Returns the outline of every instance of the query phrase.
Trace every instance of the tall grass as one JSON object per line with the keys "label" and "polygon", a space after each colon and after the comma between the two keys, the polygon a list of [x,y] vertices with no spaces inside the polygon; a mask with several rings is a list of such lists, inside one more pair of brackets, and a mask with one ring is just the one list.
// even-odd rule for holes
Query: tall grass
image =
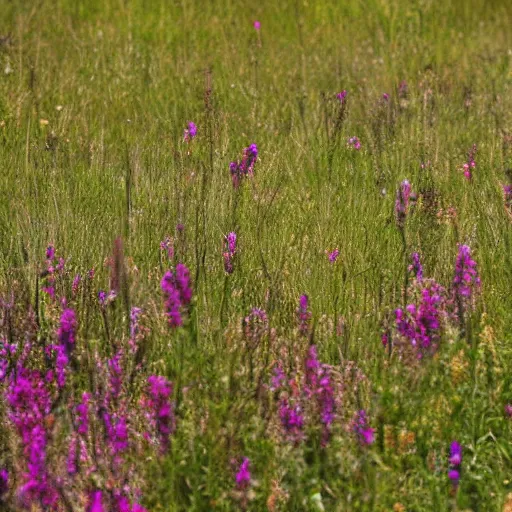
{"label": "tall grass", "polygon": [[[173,380],[178,424],[167,456],[154,455],[144,468],[143,503],[151,510],[343,510],[502,510],[511,489],[511,424],[503,409],[512,399],[510,372],[512,313],[512,229],[501,191],[512,163],[512,10],[507,1],[296,1],[284,2],[121,0],[4,2],[0,16],[0,284],[6,301],[14,292],[20,320],[31,307],[41,317],[37,339],[55,336],[58,310],[40,290],[46,246],[52,243],[67,261],[61,291],[69,295],[73,275],[96,269],[74,303],[78,316],[78,342],[91,359],[96,351],[107,356],[113,340],[128,339],[130,306],[142,307],[146,329],[144,360],[149,371]],[[459,243],[471,246],[482,281],[481,292],[464,328],[445,329],[437,353],[409,366],[381,344],[381,333],[393,326],[395,308],[405,306],[407,266],[412,252],[420,252],[425,274],[450,287]],[[276,398],[266,390],[274,363],[285,360],[290,372],[301,366],[309,343],[315,343],[321,360],[332,365],[344,387],[340,425],[325,449],[313,434],[300,446],[281,442],[271,416]],[[184,327],[171,331],[164,320],[160,278],[177,261],[190,267],[195,294]],[[122,238],[126,290],[103,316],[96,292],[108,289],[116,238]],[[233,189],[228,166],[253,142],[260,148],[254,176]],[[252,350],[240,327],[252,308],[263,308],[268,316],[268,336]],[[394,215],[396,189],[407,178],[418,198],[401,233]],[[361,447],[350,428],[354,412],[367,410],[377,437],[372,447]],[[447,478],[449,445],[455,438],[464,446],[462,479],[455,490]],[[296,310],[302,294],[308,296],[313,319],[308,340],[296,334]],[[239,237],[233,274],[224,273],[224,236],[233,231]],[[251,490],[236,490],[235,475],[243,456],[251,459]],[[0,466],[15,467],[13,441],[0,443]],[[465,180],[462,167],[473,144],[478,147],[472,181]],[[75,388],[83,391],[92,362],[77,370]],[[159,245],[166,235],[173,239],[175,258],[170,261]],[[184,143],[183,132],[190,120],[198,125],[197,137]],[[347,89],[346,111],[340,121],[336,93]],[[360,151],[346,143],[354,135],[362,141]],[[337,248],[341,251],[335,264],[325,254]],[[8,322],[4,320],[0,338],[8,338]]]}

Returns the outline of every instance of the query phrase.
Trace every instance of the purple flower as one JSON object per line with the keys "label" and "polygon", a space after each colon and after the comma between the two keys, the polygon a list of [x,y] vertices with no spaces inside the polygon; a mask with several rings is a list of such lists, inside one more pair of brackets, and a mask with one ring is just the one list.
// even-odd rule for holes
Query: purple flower
{"label": "purple flower", "polygon": [[174,250],[173,239],[167,236],[166,236],[163,241],[160,242],[160,249],[168,254],[167,255],[167,256],[170,261],[174,258]]}
{"label": "purple flower", "polygon": [[236,475],[236,484],[238,488],[243,489],[249,486],[251,478],[249,467],[250,462],[248,458],[244,457],[242,462]]}
{"label": "purple flower", "polygon": [[254,26],[255,30],[259,31],[261,27],[261,23],[260,22],[256,20],[255,22],[254,20]]}
{"label": "purple flower", "polygon": [[230,163],[230,171],[234,188],[239,188],[241,181],[244,177],[252,177],[254,174],[254,167],[259,153],[257,145],[253,143],[249,147],[244,148],[242,160]]}
{"label": "purple flower", "polygon": [[415,202],[415,197],[412,193],[411,186],[408,180],[404,180],[397,191],[395,203],[395,212],[397,223],[400,228],[404,228],[405,221],[410,208],[411,203]]}
{"label": "purple flower", "polygon": [[455,295],[461,300],[469,301],[471,299],[473,290],[479,288],[480,284],[480,280],[476,268],[477,264],[471,257],[471,250],[469,246],[465,245],[459,245],[458,253],[455,265],[455,271],[453,281],[453,287]]}
{"label": "purple flower", "polygon": [[411,257],[412,259],[412,263],[408,268],[409,271],[414,273],[414,275],[419,282],[423,279],[423,268],[421,263],[419,254],[416,252],[414,252]]}
{"label": "purple flower", "polygon": [[472,179],[472,170],[476,167],[475,158],[477,150],[477,147],[475,143],[469,151],[468,154],[467,162],[463,164],[463,173],[466,179],[469,181]]}
{"label": "purple flower", "polygon": [[77,449],[78,439],[76,435],[72,435],[69,444],[68,448],[67,465],[67,473],[71,476],[76,474],[78,469],[77,466]]}
{"label": "purple flower", "polygon": [[170,435],[174,432],[175,428],[174,407],[171,398],[173,387],[172,383],[162,376],[157,376],[153,375],[148,378],[148,397],[143,403],[148,410],[150,421],[156,431],[162,453],[167,452],[170,444]]}
{"label": "purple flower", "polygon": [[102,502],[102,491],[97,490],[99,491],[94,491],[91,495],[89,499],[89,503],[87,507],[87,512],[105,512],[105,509]]}
{"label": "purple flower", "polygon": [[505,205],[507,209],[512,210],[512,185],[503,185],[502,187],[504,195]]}
{"label": "purple flower", "polygon": [[383,101],[388,102],[390,97],[388,93],[383,93],[382,96]]}
{"label": "purple flower", "polygon": [[64,310],[60,318],[60,325],[57,333],[59,342],[64,349],[67,356],[71,353],[74,347],[75,343],[75,339],[77,324],[76,315],[73,309],[68,308]]}
{"label": "purple flower", "polygon": [[77,418],[77,430],[80,435],[86,436],[88,432],[89,416],[89,401],[91,397],[90,393],[84,392],[82,395],[82,399],[81,403],[76,406]]}
{"label": "purple flower", "polygon": [[336,94],[336,97],[340,102],[342,104],[344,103],[347,95],[347,91],[346,90],[342,90],[342,91]]}
{"label": "purple flower", "polygon": [[504,410],[505,408],[505,413],[508,418],[512,418],[512,404],[508,403],[510,404],[506,404]]}
{"label": "purple flower", "polygon": [[46,250],[46,259],[49,260],[53,260],[55,256],[55,250],[54,246],[50,245],[49,245]]}
{"label": "purple flower", "polygon": [[188,128],[184,130],[184,140],[185,142],[189,142],[194,138],[196,137],[197,132],[197,128],[195,124],[196,123],[190,122],[188,124]]}
{"label": "purple flower", "polygon": [[72,285],[72,292],[73,296],[76,296],[81,280],[81,276],[82,275],[78,274],[74,277]]}
{"label": "purple flower", "polygon": [[286,381],[286,376],[281,366],[279,364],[274,367],[273,371],[273,375],[271,379],[271,383],[270,390],[275,391],[282,387],[282,386]]}
{"label": "purple flower", "polygon": [[299,302],[299,306],[297,309],[297,313],[299,332],[302,336],[307,336],[309,332],[309,327],[312,314],[308,309],[308,295],[301,295]]}
{"label": "purple flower", "polygon": [[339,255],[339,251],[337,248],[332,251],[333,252],[327,252],[329,261],[332,263],[336,262],[337,259]]}
{"label": "purple flower", "polygon": [[360,141],[357,136],[356,138],[354,135],[354,137],[350,137],[348,140],[348,145],[353,147],[355,150],[359,150],[361,149],[361,145]]}
{"label": "purple flower", "polygon": [[369,427],[368,422],[367,415],[365,410],[360,410],[357,415],[356,419],[354,423],[354,431],[358,437],[359,441],[362,445],[370,445],[374,443],[375,437],[373,428]]}
{"label": "purple flower", "polygon": [[458,470],[452,469],[448,471],[448,476],[454,485],[458,485],[460,478],[460,474]]}
{"label": "purple flower", "polygon": [[225,251],[223,252],[224,266],[226,273],[231,274],[234,269],[234,265],[233,265],[236,252],[236,248],[237,236],[235,232],[230,232],[225,238]]}
{"label": "purple flower", "polygon": [[0,501],[5,493],[8,491],[9,483],[9,474],[6,468],[2,468],[1,470],[0,468]]}
{"label": "purple flower", "polygon": [[303,437],[303,433],[304,417],[302,413],[300,405],[291,406],[287,399],[282,399],[279,406],[279,415],[286,437],[293,442],[299,442]]}
{"label": "purple flower", "polygon": [[177,327],[183,325],[182,312],[183,308],[190,303],[192,296],[192,292],[189,269],[181,263],[176,266],[175,272],[167,271],[164,275],[161,282],[161,289],[166,297],[165,304],[168,320],[171,327]]}
{"label": "purple flower", "polygon": [[450,453],[449,462],[451,466],[448,475],[453,484],[456,485],[458,484],[460,477],[460,467],[462,460],[462,447],[457,441],[453,441],[450,446]]}

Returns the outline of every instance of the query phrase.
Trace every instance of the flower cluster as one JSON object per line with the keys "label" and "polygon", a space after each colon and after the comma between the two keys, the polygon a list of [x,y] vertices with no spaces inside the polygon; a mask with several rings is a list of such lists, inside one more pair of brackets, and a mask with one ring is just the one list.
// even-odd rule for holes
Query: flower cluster
{"label": "flower cluster", "polygon": [[408,304],[404,310],[400,308],[395,310],[395,315],[396,327],[398,334],[417,350],[417,357],[421,358],[424,352],[430,349],[435,350],[440,339],[441,330],[441,322],[443,318],[445,310],[445,301],[444,290],[439,284],[432,280],[425,280],[422,285],[417,303]]}
{"label": "flower cluster", "polygon": [[475,158],[477,150],[477,148],[476,144],[473,144],[472,148],[469,150],[468,155],[467,162],[463,164],[463,173],[465,178],[470,181],[472,178],[472,170],[476,168]]}
{"label": "flower cluster", "polygon": [[333,252],[326,251],[329,261],[332,263],[336,262],[337,259],[339,255],[340,250],[337,248],[332,251]]}
{"label": "flower cluster", "polygon": [[354,423],[353,429],[361,445],[370,445],[374,443],[375,437],[375,432],[373,428],[368,425],[368,419],[367,414],[365,410],[360,410],[357,414]]}
{"label": "flower cluster", "polygon": [[184,308],[190,304],[192,296],[192,290],[191,286],[190,273],[187,267],[183,264],[179,263],[176,267],[175,272],[167,271],[164,275],[161,281],[161,288],[165,296],[165,303],[166,313],[170,327],[180,327],[183,323],[183,319],[182,315]]}
{"label": "flower cluster", "polygon": [[251,349],[255,349],[259,344],[261,340],[268,331],[268,318],[266,313],[263,309],[257,308],[253,308],[249,314],[243,319],[243,329],[244,335]]}
{"label": "flower cluster", "polygon": [[360,150],[361,148],[361,143],[357,136],[353,136],[348,139],[348,146],[351,147],[356,150]]}
{"label": "flower cluster", "polygon": [[403,180],[398,189],[396,194],[395,207],[395,214],[398,226],[402,229],[404,227],[406,218],[409,212],[411,207],[414,203],[416,199],[415,195],[412,192],[411,185],[408,180]]}
{"label": "flower cluster", "polygon": [[413,273],[417,281],[421,281],[423,278],[423,266],[422,266],[419,254],[416,252],[411,255],[412,263],[408,268],[408,271]]}
{"label": "flower cluster", "polygon": [[55,249],[53,245],[49,245],[46,250],[46,270],[44,274],[45,279],[46,283],[42,290],[49,295],[52,300],[56,299],[55,298],[55,293],[56,279],[57,275],[63,271],[65,263],[65,261],[62,257],[57,260],[55,253]]}
{"label": "flower cluster", "polygon": [[244,457],[242,462],[236,474],[235,481],[236,479],[236,484],[239,489],[244,489],[248,487],[250,483],[251,479],[251,475],[249,467],[250,466],[250,462],[248,458]]}
{"label": "flower cluster", "polygon": [[471,302],[473,294],[480,286],[480,279],[478,275],[476,262],[471,257],[471,250],[469,246],[460,244],[456,260],[454,276],[452,285],[455,297],[460,306],[464,306]]}
{"label": "flower cluster", "polygon": [[341,104],[344,104],[348,93],[347,92],[346,90],[342,90],[342,91],[336,94],[336,98],[340,101]]}
{"label": "flower cluster", "polygon": [[241,161],[231,162],[230,165],[230,170],[234,188],[238,188],[240,186],[242,178],[247,177],[252,177],[254,174],[254,168],[258,155],[258,146],[254,143],[243,150],[243,156]]}
{"label": "flower cluster", "polygon": [[184,142],[189,142],[196,137],[197,132],[197,128],[195,124],[196,123],[190,122],[188,124],[188,128],[184,130]]}
{"label": "flower cluster", "polygon": [[299,306],[296,311],[297,315],[299,333],[303,336],[307,336],[309,332],[310,327],[310,323],[312,314],[308,309],[308,295],[301,295],[299,302]]}
{"label": "flower cluster", "polygon": [[449,456],[450,469],[448,473],[448,476],[454,486],[458,485],[460,478],[460,468],[462,461],[462,446],[457,442],[455,441],[450,444],[450,458]]}
{"label": "flower cluster", "polygon": [[237,236],[235,232],[230,232],[225,238],[225,248],[223,253],[224,265],[225,272],[229,274],[233,273],[234,267],[234,261],[235,255],[237,251]]}
{"label": "flower cluster", "polygon": [[143,401],[143,405],[148,411],[149,418],[157,437],[160,447],[161,453],[167,452],[170,444],[170,436],[175,429],[174,407],[171,398],[173,388],[172,383],[162,376],[151,375],[148,379],[148,387],[147,396]]}

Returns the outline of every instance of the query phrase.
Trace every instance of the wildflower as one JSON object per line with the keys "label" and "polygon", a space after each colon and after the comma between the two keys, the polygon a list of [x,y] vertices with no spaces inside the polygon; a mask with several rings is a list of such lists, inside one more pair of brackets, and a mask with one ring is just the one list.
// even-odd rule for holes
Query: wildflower
{"label": "wildflower", "polygon": [[261,24],[258,20],[254,21],[254,27],[256,31],[259,31],[261,28]]}
{"label": "wildflower", "polygon": [[190,274],[188,268],[181,263],[176,266],[175,272],[167,271],[164,275],[161,282],[161,288],[166,298],[165,304],[166,308],[166,313],[171,327],[177,327],[182,325],[183,321],[181,313],[183,308],[190,303],[192,296],[192,291],[190,279]]}
{"label": "wildflower", "polygon": [[167,236],[166,236],[163,241],[160,242],[160,249],[168,254],[167,255],[167,256],[170,261],[174,258],[174,248],[173,239]]}
{"label": "wildflower", "polygon": [[480,280],[476,268],[477,264],[471,257],[471,250],[469,246],[465,245],[460,245],[456,260],[454,277],[453,280],[453,286],[456,296],[462,299],[470,300],[474,289],[480,287]]}
{"label": "wildflower", "polygon": [[243,321],[243,326],[244,334],[252,349],[255,349],[259,344],[264,335],[267,333],[268,327],[268,318],[266,313],[263,309],[257,308],[253,308],[247,317],[245,317]]}
{"label": "wildflower", "polygon": [[139,317],[142,311],[142,309],[138,307],[133,306],[130,311],[130,340],[129,340],[132,351],[135,352],[137,347],[137,336],[139,332]]}
{"label": "wildflower", "polygon": [[87,508],[87,512],[105,512],[105,509],[102,502],[102,491],[97,490],[99,491],[94,491],[91,495],[89,499],[89,503]]}
{"label": "wildflower", "polygon": [[423,268],[421,263],[419,254],[416,252],[411,255],[412,260],[412,264],[408,266],[408,270],[413,272],[415,277],[420,282],[423,278]]}
{"label": "wildflower", "polygon": [[188,124],[188,128],[184,130],[184,142],[189,142],[194,138],[196,137],[197,132],[197,128],[195,124],[196,123],[190,122]]}
{"label": "wildflower", "polygon": [[468,154],[467,162],[463,164],[463,173],[466,179],[470,181],[472,178],[472,171],[476,166],[475,160],[474,159],[476,155],[477,149],[477,147],[475,143],[469,151]]}
{"label": "wildflower", "polygon": [[506,414],[508,418],[512,418],[512,403],[511,405],[510,403],[505,405],[505,414]]}
{"label": "wildflower", "polygon": [[80,435],[86,436],[88,432],[89,418],[89,407],[88,403],[91,397],[90,393],[84,392],[82,395],[82,399],[80,403],[76,406],[77,418],[77,430]]}
{"label": "wildflower", "polygon": [[242,462],[236,475],[236,483],[237,487],[241,489],[246,488],[250,484],[251,476],[249,468],[250,462],[248,458],[244,457]]}
{"label": "wildflower", "polygon": [[149,389],[148,387],[148,397],[144,402],[145,407],[149,410],[149,418],[157,433],[162,454],[167,452],[170,443],[169,438],[175,429],[175,422],[173,406],[171,399],[173,388],[172,383],[162,376],[157,376],[153,375],[148,378]]}
{"label": "wildflower", "polygon": [[75,344],[75,340],[76,330],[77,324],[76,315],[73,309],[68,308],[64,310],[60,318],[60,324],[59,329],[57,334],[58,336],[59,342],[64,349],[67,356],[71,353],[73,349]]}
{"label": "wildflower", "polygon": [[372,445],[375,439],[374,429],[368,426],[368,420],[367,415],[365,410],[360,410],[357,414],[356,419],[354,423],[354,431],[358,437],[359,441],[362,445]]}
{"label": "wildflower", "polygon": [[382,95],[382,99],[384,102],[388,102],[390,97],[388,93],[383,93]]}
{"label": "wildflower", "polygon": [[336,262],[337,259],[339,255],[339,252],[338,247],[331,252],[326,251],[328,256],[329,261],[332,263]]}
{"label": "wildflower", "polygon": [[230,232],[225,238],[225,250],[223,254],[225,272],[230,274],[234,271],[233,263],[236,252],[236,248],[237,236],[235,232]]}
{"label": "wildflower", "polygon": [[273,370],[273,375],[271,379],[271,384],[270,388],[273,392],[274,391],[278,390],[286,381],[286,377],[282,368],[280,365],[276,365]]}
{"label": "wildflower", "polygon": [[73,280],[72,287],[72,292],[73,296],[76,296],[81,280],[81,275],[77,273]]}
{"label": "wildflower", "polygon": [[508,212],[512,213],[512,185],[503,185],[502,187],[504,196],[505,206]]}
{"label": "wildflower", "polygon": [[355,150],[359,150],[361,149],[361,145],[360,141],[357,136],[356,138],[354,135],[354,137],[350,137],[348,140],[348,145],[353,147]]}
{"label": "wildflower", "polygon": [[450,444],[450,451],[449,462],[451,467],[448,473],[449,478],[455,486],[458,485],[460,478],[460,467],[462,460],[462,446],[457,442],[455,441]]}
{"label": "wildflower", "polygon": [[297,309],[297,315],[299,326],[299,333],[304,336],[307,336],[309,332],[309,326],[312,314],[308,310],[308,295],[301,295],[299,302],[299,306]]}
{"label": "wildflower", "polygon": [[53,245],[49,245],[46,250],[46,259],[50,261],[54,259],[55,255],[55,249]]}
{"label": "wildflower", "polygon": [[67,472],[70,476],[77,474],[77,449],[78,439],[76,435],[72,435],[70,440],[68,449],[67,466]]}
{"label": "wildflower", "polygon": [[252,177],[254,174],[254,168],[259,152],[257,145],[253,143],[243,150],[243,156],[241,161],[233,162],[230,163],[230,171],[234,188],[238,188],[243,177]]}
{"label": "wildflower", "polygon": [[344,103],[347,95],[348,94],[346,90],[342,90],[342,91],[336,94],[336,97],[340,102],[342,104]]}
{"label": "wildflower", "polygon": [[9,474],[7,469],[6,468],[2,468],[1,470],[0,468],[0,500],[2,499],[3,495],[7,493],[9,485]]}
{"label": "wildflower", "polygon": [[406,218],[409,212],[411,204],[415,202],[415,196],[411,190],[411,186],[408,180],[404,180],[397,191],[395,203],[395,214],[398,226],[402,229],[404,227]]}
{"label": "wildflower", "polygon": [[282,399],[279,406],[279,415],[282,426],[288,439],[294,442],[298,442],[304,436],[302,431],[304,423],[304,417],[302,413],[300,405],[291,406],[287,399]]}

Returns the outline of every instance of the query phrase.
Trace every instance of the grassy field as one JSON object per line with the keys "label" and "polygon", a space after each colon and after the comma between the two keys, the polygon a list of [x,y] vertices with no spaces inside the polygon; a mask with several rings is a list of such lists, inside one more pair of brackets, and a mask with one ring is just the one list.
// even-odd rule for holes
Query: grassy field
{"label": "grassy field", "polygon": [[[512,116],[512,5],[505,0],[242,1],[136,0],[2,0],[0,14],[0,509],[106,512],[244,510],[295,511],[512,511],[512,188]],[[413,252],[420,256],[424,278],[411,266]],[[238,160],[239,186],[235,186],[229,167]],[[250,144],[258,144],[254,165],[248,163]],[[236,233],[236,249],[227,243],[227,234]],[[191,121],[198,133],[183,135]]]}

